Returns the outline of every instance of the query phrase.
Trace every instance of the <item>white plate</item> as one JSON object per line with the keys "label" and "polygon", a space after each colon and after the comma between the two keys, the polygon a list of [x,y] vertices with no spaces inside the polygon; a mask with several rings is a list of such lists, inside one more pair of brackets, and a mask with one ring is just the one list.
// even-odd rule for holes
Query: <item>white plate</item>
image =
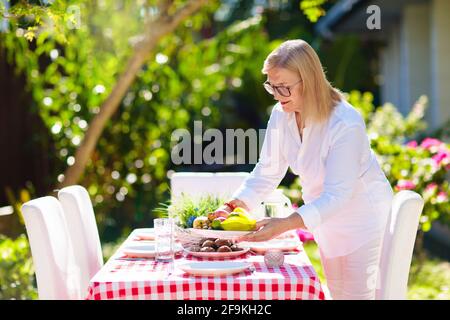
{"label": "white plate", "polygon": [[155,238],[155,236],[154,229],[140,229],[142,230],[137,230],[134,234],[135,237],[139,240],[154,240]]}
{"label": "white plate", "polygon": [[264,252],[268,250],[275,249],[285,251],[292,251],[297,249],[301,244],[300,240],[290,239],[272,239],[272,240],[261,242],[241,242],[240,245],[241,247],[245,247],[257,252]]}
{"label": "white plate", "polygon": [[221,276],[233,274],[241,272],[251,267],[252,263],[247,262],[231,261],[210,261],[206,262],[195,262],[183,264],[178,267],[186,273],[193,275],[214,276]]}
{"label": "white plate", "polygon": [[185,249],[186,252],[191,255],[197,257],[206,258],[217,259],[232,258],[240,256],[246,253],[251,249],[249,248],[243,248],[243,249],[239,251],[223,252],[195,252]]}
{"label": "white plate", "polygon": [[131,245],[125,246],[122,251],[126,256],[134,258],[151,258],[155,257],[156,253],[155,244],[153,243],[145,243],[147,244]]}
{"label": "white plate", "polygon": [[233,239],[233,238],[242,236],[254,232],[252,231],[234,231],[216,230],[202,229],[188,228],[190,229],[186,229],[194,235],[198,235],[207,238],[214,238],[229,239]]}
{"label": "white plate", "polygon": [[[150,243],[134,244],[125,246],[122,250],[122,253],[131,258],[154,258],[156,255],[156,250],[155,243],[154,242]],[[179,244],[175,244],[176,252],[180,252],[184,249]]]}

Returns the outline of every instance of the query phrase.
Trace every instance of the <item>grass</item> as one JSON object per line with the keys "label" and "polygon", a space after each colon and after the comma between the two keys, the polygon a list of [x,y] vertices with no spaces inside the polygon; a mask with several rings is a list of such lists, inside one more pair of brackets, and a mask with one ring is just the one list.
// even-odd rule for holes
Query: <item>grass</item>
{"label": "grass", "polygon": [[320,279],[321,283],[327,284],[326,283],[326,279],[323,270],[322,264],[321,264],[319,251],[316,243],[312,241],[308,241],[302,244],[310,260]]}
{"label": "grass", "polygon": [[[408,287],[407,298],[411,300],[450,300],[450,262],[434,258],[429,258],[420,266],[418,259],[413,258],[410,271]],[[304,243],[304,248],[310,259],[322,283],[326,284],[326,280],[324,275],[319,253],[316,243],[311,241]]]}
{"label": "grass", "polygon": [[448,261],[444,261],[434,258],[426,260],[426,261],[419,270],[419,263],[414,258],[413,260],[410,273],[408,289],[408,299],[417,300],[450,300],[450,264]]}

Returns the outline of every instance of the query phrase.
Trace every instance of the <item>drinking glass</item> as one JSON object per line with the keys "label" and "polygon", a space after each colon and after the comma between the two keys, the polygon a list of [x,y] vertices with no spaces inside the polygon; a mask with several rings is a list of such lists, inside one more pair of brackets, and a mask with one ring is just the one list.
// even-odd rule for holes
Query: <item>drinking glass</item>
{"label": "drinking glass", "polygon": [[284,207],[283,203],[279,202],[265,202],[264,205],[265,216],[268,217],[281,217],[284,209]]}
{"label": "drinking glass", "polygon": [[156,260],[161,261],[172,261],[174,258],[174,227],[175,223],[173,218],[158,218],[154,220],[155,239],[156,255]]}

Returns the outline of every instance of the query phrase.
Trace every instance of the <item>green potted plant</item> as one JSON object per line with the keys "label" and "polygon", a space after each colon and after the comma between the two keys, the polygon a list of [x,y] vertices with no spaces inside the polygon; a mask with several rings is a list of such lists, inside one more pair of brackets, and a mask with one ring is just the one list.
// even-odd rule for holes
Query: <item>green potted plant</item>
{"label": "green potted plant", "polygon": [[184,228],[192,228],[194,219],[201,216],[205,216],[214,211],[222,205],[226,200],[226,199],[210,194],[205,195],[201,197],[193,197],[182,192],[181,196],[172,202],[162,203],[160,207],[155,210],[160,214],[160,216],[170,217],[174,218],[178,226]]}

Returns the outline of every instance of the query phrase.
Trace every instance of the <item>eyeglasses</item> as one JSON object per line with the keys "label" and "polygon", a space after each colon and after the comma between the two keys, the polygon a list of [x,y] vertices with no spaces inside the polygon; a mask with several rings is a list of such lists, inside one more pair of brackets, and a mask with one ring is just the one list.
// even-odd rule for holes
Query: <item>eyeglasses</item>
{"label": "eyeglasses", "polygon": [[284,97],[288,97],[291,96],[291,88],[302,81],[303,80],[300,80],[295,83],[289,86],[275,86],[271,84],[270,83],[269,81],[265,81],[263,84],[264,87],[267,91],[269,93],[273,95],[274,95],[275,91],[280,95]]}

